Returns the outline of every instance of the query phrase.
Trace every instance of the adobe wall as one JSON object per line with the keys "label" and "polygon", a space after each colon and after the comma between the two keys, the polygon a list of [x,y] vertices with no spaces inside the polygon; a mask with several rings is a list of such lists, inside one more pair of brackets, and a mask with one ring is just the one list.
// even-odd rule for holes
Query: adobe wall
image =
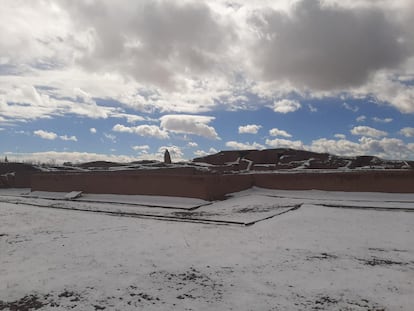
{"label": "adobe wall", "polygon": [[210,200],[222,199],[229,193],[241,191],[254,186],[265,188],[287,190],[309,190],[314,189],[332,191],[377,192],[414,193],[414,171],[331,172],[319,173],[312,172],[306,173],[280,173],[217,175],[208,174],[200,175],[172,175],[170,171],[168,174],[144,174],[140,172],[115,172],[56,173],[32,174],[31,191],[48,191],[67,192],[76,190],[88,193],[133,194],[189,197]]}
{"label": "adobe wall", "polygon": [[205,176],[199,175],[182,175],[140,174],[135,174],[128,172],[118,172],[98,173],[93,173],[39,174],[32,175],[32,191],[46,191],[67,192],[76,190],[91,193],[128,194],[156,195],[190,197],[208,199],[209,196],[205,181]]}
{"label": "adobe wall", "polygon": [[81,191],[89,193],[133,194],[152,195],[175,196],[199,198],[209,200],[222,199],[228,193],[241,191],[252,187],[252,175],[173,175],[169,174],[163,175],[158,172],[157,174],[147,174],[128,172],[97,172],[91,173],[87,173],[67,173],[63,174],[57,173],[36,174],[32,176],[32,191],[54,191],[58,192]]}
{"label": "adobe wall", "polygon": [[31,186],[31,173],[19,172],[12,175],[1,175],[0,178],[0,188],[30,188]]}
{"label": "adobe wall", "polygon": [[216,199],[223,199],[230,193],[237,192],[251,188],[254,184],[253,183],[253,175],[247,175],[216,175],[206,176],[206,180],[205,178],[208,194],[208,196],[211,200]]}
{"label": "adobe wall", "polygon": [[258,187],[286,190],[308,190],[312,189],[332,191],[375,192],[406,193],[414,193],[414,171],[360,171],[360,172],[298,173],[254,174],[254,184]]}
{"label": "adobe wall", "polygon": [[125,174],[138,175],[180,175],[178,176],[185,175],[201,175],[205,174],[205,171],[200,170],[193,167],[153,167],[155,168],[137,169],[122,169],[115,171],[102,171],[104,170],[96,171],[90,171],[96,174],[119,173]]}
{"label": "adobe wall", "polygon": [[30,188],[31,182],[31,175],[39,171],[30,164],[7,162],[2,162],[0,165],[0,187],[5,188],[13,187],[14,188]]}

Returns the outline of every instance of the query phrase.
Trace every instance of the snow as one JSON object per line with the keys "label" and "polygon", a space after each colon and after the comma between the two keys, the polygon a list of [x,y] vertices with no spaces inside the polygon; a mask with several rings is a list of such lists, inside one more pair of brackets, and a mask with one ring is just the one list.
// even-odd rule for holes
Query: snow
{"label": "snow", "polygon": [[311,165],[311,161],[312,161],[316,160],[314,158],[310,158],[304,161],[293,161],[290,163],[300,163],[302,164],[298,166],[293,169],[294,170],[302,170],[306,169]]}
{"label": "snow", "polygon": [[241,157],[238,157],[235,161],[227,162],[223,163],[228,166],[234,165],[236,165],[240,164]]}
{"label": "snow", "polygon": [[[90,200],[91,196],[96,198],[97,195],[85,195],[86,199],[83,197],[76,200],[67,201],[65,193],[56,193],[36,192],[37,196],[5,197],[0,196],[0,201],[11,203],[20,204],[17,208],[23,204],[58,209],[65,209],[88,212],[99,212],[113,215],[143,218],[165,219],[179,221],[186,221],[232,225],[251,225],[255,223],[295,209],[300,207],[301,203],[291,203],[290,199],[286,200],[282,199],[275,200],[273,197],[257,194],[238,196],[223,202],[218,201],[212,203],[195,199],[163,197],[158,197],[154,196],[152,202],[160,202],[160,200],[174,199],[168,205],[145,205],[142,200],[150,196],[131,196],[128,202],[135,202],[126,204],[125,196],[111,195],[99,195],[99,200]],[[203,204],[190,206],[185,204],[191,202],[196,202],[199,201],[204,202]],[[179,200],[183,201],[179,205]],[[104,198],[108,199],[105,203]]]}
{"label": "snow", "polygon": [[253,166],[254,162],[248,159],[244,159],[242,160],[248,163],[248,165],[246,169],[248,171],[250,171],[252,166]]}
{"label": "snow", "polygon": [[68,200],[73,200],[78,198],[81,197],[82,193],[82,191],[72,191],[68,193],[63,197]]}
{"label": "snow", "polygon": [[3,196],[16,196],[25,195],[29,193],[30,193],[31,189],[29,188],[0,188],[0,195]]}
{"label": "snow", "polygon": [[[166,196],[135,195],[98,194],[94,194],[82,193],[83,196],[73,199],[80,202],[98,202],[117,203],[135,205],[140,205],[158,207],[167,207],[185,209],[193,209],[200,206],[209,204],[209,202],[201,199],[193,198],[186,198]],[[56,200],[65,200],[68,193],[63,192],[32,191],[26,195],[26,197]],[[1,191],[0,196],[1,198]]]}
{"label": "snow", "polygon": [[369,192],[350,192],[334,191],[312,190],[298,190],[294,191],[288,190],[279,190],[267,189],[256,187],[240,192],[240,195],[244,194],[247,195],[257,193],[265,194],[277,197],[292,198],[298,198],[308,200],[316,200],[320,201],[333,200],[337,201],[376,202],[409,202],[414,203],[414,193],[391,193]]}
{"label": "snow", "polygon": [[[33,204],[64,204],[59,201],[1,194],[0,212],[0,309],[31,305],[40,310],[204,310],[412,310],[414,291],[414,213],[410,212],[414,198],[412,194],[355,193],[312,191],[277,191],[254,188],[234,195],[230,199],[199,207],[210,211],[221,220],[248,206],[257,208],[302,203],[302,207],[249,226],[219,226],[211,224],[164,221],[126,217],[112,217],[105,214],[48,208],[9,203],[17,199]],[[90,205],[95,208],[140,209],[162,213],[172,213],[171,209],[151,207],[82,202],[74,200],[64,203]],[[321,206],[325,202],[357,206],[363,204],[377,207],[400,204],[408,210],[341,209]],[[109,194],[106,199],[115,199]]]}

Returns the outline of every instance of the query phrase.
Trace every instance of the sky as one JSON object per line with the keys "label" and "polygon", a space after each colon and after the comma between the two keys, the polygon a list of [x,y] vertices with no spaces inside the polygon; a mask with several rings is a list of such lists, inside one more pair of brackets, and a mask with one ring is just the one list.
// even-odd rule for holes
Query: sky
{"label": "sky", "polygon": [[414,0],[250,0],[169,0],[82,0],[2,0],[0,33],[0,156],[13,161],[33,161],[58,163],[103,160],[128,162],[149,159],[162,159],[165,148],[169,150],[173,161],[186,160],[223,150],[242,149],[292,148],[350,156],[373,155],[388,159],[414,159],[414,13]]}

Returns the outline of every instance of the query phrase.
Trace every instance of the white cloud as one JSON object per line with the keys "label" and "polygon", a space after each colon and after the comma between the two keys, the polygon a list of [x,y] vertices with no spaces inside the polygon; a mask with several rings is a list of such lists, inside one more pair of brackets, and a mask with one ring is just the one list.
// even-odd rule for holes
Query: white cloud
{"label": "white cloud", "polygon": [[127,122],[130,123],[134,123],[140,121],[145,121],[145,118],[141,116],[137,115],[130,114],[124,113],[114,113],[110,115],[112,116],[110,117],[122,118],[126,118]]}
{"label": "white cloud", "polygon": [[365,126],[357,126],[353,128],[352,128],[350,132],[354,135],[363,136],[376,137],[376,138],[384,136],[387,136],[388,134],[387,132],[376,129],[371,127]]}
{"label": "white cloud", "polygon": [[414,113],[414,86],[413,86],[403,82],[395,80],[395,74],[388,74],[385,72],[381,72],[374,75],[368,83],[352,90],[351,95],[359,97],[364,97],[371,96],[375,98],[375,103],[382,104],[389,104],[403,113]]}
{"label": "white cloud", "polygon": [[208,75],[215,72],[219,73],[227,68],[227,62],[231,61],[229,54],[232,50],[227,48],[235,40],[234,29],[224,17],[209,6],[207,2],[199,1],[178,2],[174,1],[151,1],[145,0],[140,2],[128,1],[121,1],[116,5],[109,1],[85,3],[81,2],[72,4],[64,2],[62,7],[72,20],[76,33],[87,40],[82,47],[78,63],[87,70],[104,72],[119,71],[126,77],[132,77],[138,81],[159,87],[173,89],[184,81],[183,76],[188,75]]}
{"label": "white cloud", "polygon": [[386,138],[378,139],[366,137],[361,137],[356,143],[345,139],[335,140],[331,140],[324,138],[313,141],[309,147],[310,150],[317,152],[327,152],[333,154],[347,156],[374,155],[382,158],[393,159],[412,159],[414,151],[414,144],[406,144],[401,140],[394,138]]}
{"label": "white cloud", "polygon": [[271,128],[273,129],[269,130],[269,135],[274,136],[279,136],[286,137],[288,138],[293,136],[287,132],[286,131],[275,128]]}
{"label": "white cloud", "polygon": [[116,124],[113,128],[112,130],[116,132],[127,133],[132,133],[141,136],[158,138],[159,139],[165,139],[169,138],[168,132],[154,125],[141,125],[132,127],[128,127],[120,124]]}
{"label": "white cloud", "polygon": [[33,132],[33,134],[43,139],[51,140],[55,140],[58,136],[56,133],[52,132],[50,132],[42,130],[37,130]]}
{"label": "white cloud", "polygon": [[[93,119],[113,117],[117,117],[119,108],[99,105],[81,90],[71,89],[69,85],[61,85],[68,89],[60,89],[58,85],[48,81],[51,77],[42,77],[14,76],[0,75],[0,108],[1,106],[0,115],[18,121],[34,120],[41,118],[47,118],[71,114],[88,117]],[[72,75],[66,72],[61,79],[75,79]],[[31,83],[37,83],[48,86],[48,88],[34,87]],[[40,75],[45,73],[41,71]],[[55,78],[60,79],[60,77]]]}
{"label": "white cloud", "polygon": [[311,104],[308,104],[308,107],[311,112],[316,112],[319,110]]}
{"label": "white cloud", "polygon": [[[267,8],[255,11],[250,18],[249,22],[256,34],[256,39],[251,51],[253,63],[260,77],[265,80],[287,80],[299,88],[326,90],[342,89],[363,84],[369,80],[372,74],[383,69],[396,68],[412,55],[411,38],[412,30],[408,30],[408,18],[404,29],[397,21],[402,21],[402,11],[398,11],[396,16],[391,15],[389,2],[383,7],[378,5],[364,6],[353,6],[345,5],[338,1],[324,1],[308,0],[292,2],[288,12]],[[406,41],[397,40],[402,37],[406,37]]]}
{"label": "white cloud", "polygon": [[208,155],[217,153],[218,151],[214,148],[210,148],[208,152],[203,150],[197,150],[192,153],[197,157],[203,157]]}
{"label": "white cloud", "polygon": [[269,140],[271,139],[266,139],[265,144],[270,147],[275,148],[285,148],[300,149],[304,149],[304,144],[301,142],[303,141],[296,140],[298,141],[294,141],[283,139],[277,139]]}
{"label": "white cloud", "polygon": [[353,112],[357,112],[359,111],[359,107],[357,106],[353,106],[345,102],[344,104],[343,102],[343,106],[344,108]]}
{"label": "white cloud", "polygon": [[255,149],[262,150],[260,149],[265,149],[265,146],[261,144],[255,142],[251,143],[246,142],[246,143],[239,142],[235,141],[227,141],[225,145],[230,148],[238,150],[244,150],[248,149],[249,150]]}
{"label": "white cloud", "polygon": [[45,152],[23,153],[18,153],[8,152],[7,154],[9,161],[29,161],[35,163],[54,163],[61,164],[64,162],[80,163],[85,162],[98,161],[102,160],[116,162],[125,162],[127,163],[141,159],[138,157],[134,157],[126,155],[113,155],[92,153],[82,152],[65,152],[47,151]]}
{"label": "white cloud", "polygon": [[195,142],[189,142],[187,145],[190,147],[198,147],[198,144]]}
{"label": "white cloud", "polygon": [[59,139],[66,141],[72,141],[77,142],[78,140],[76,136],[71,136],[63,135],[58,137],[61,138]]}
{"label": "white cloud", "polygon": [[209,154],[209,153],[203,150],[197,150],[192,153],[197,157],[203,157]]}
{"label": "white cloud", "polygon": [[134,131],[135,127],[129,127],[119,124],[117,124],[111,129],[116,132],[127,133],[134,133]]}
{"label": "white cloud", "polygon": [[296,111],[301,108],[301,104],[297,101],[293,100],[284,99],[279,101],[274,102],[272,107],[275,112],[282,113],[284,114]]}
{"label": "white cloud", "polygon": [[414,137],[414,128],[410,127],[407,127],[403,128],[398,132],[402,135],[406,137]]}
{"label": "white cloud", "polygon": [[344,139],[346,138],[346,135],[342,134],[335,134],[334,136],[335,138]]}
{"label": "white cloud", "polygon": [[107,133],[103,133],[104,137],[111,141],[112,143],[116,143],[116,136],[112,134]]}
{"label": "white cloud", "polygon": [[[143,121],[140,116],[128,115],[119,107],[126,107],[139,111],[183,112],[196,114],[213,110],[220,104],[230,109],[246,109],[256,104],[248,104],[248,94],[267,95],[266,99],[273,101],[295,92],[306,97],[320,97],[345,94],[350,98],[375,97],[379,103],[387,102],[406,114],[414,112],[414,87],[408,82],[412,80],[413,57],[412,4],[408,1],[302,1],[232,1],[238,4],[232,7],[225,1],[155,1],[145,0],[137,2],[122,0],[115,5],[111,1],[63,2],[19,2],[3,0],[0,16],[4,26],[0,29],[3,71],[0,77],[0,116],[20,120],[28,120],[72,114],[94,118],[126,118],[128,122]],[[295,110],[295,106],[275,107],[277,112],[286,113]],[[99,98],[112,102],[112,106],[97,104]],[[235,72],[241,79],[234,79]],[[342,27],[343,22],[351,27]]]}
{"label": "white cloud", "polygon": [[241,134],[257,134],[260,129],[263,126],[254,124],[248,124],[250,125],[240,126],[238,128],[238,133]]}
{"label": "white cloud", "polygon": [[150,146],[148,145],[135,145],[137,146],[132,146],[132,149],[136,151],[146,151],[150,149]]}
{"label": "white cloud", "polygon": [[98,133],[97,132],[96,128],[90,128],[90,133],[94,134]]}
{"label": "white cloud", "polygon": [[[232,1],[232,6],[226,1],[117,1],[57,1],[26,1],[3,0],[1,9],[0,48],[2,52],[0,71],[0,125],[70,115],[92,118],[123,118],[129,123],[144,121],[142,117],[129,112],[134,111],[161,114],[170,113],[203,114],[218,109],[239,110],[274,104],[273,109],[280,113],[294,112],[301,107],[299,101],[290,101],[282,98],[330,98],[342,95],[351,105],[351,109],[356,110],[352,99],[366,99],[366,105],[390,105],[404,113],[414,113],[413,59],[414,51],[413,13],[411,1],[371,1],[367,0],[349,1],[330,0],[326,1],[305,0],[293,1]],[[211,121],[179,120],[167,117],[160,127],[154,125],[128,126],[118,124],[117,130],[148,137],[167,138],[173,133],[196,135],[215,139],[219,137]],[[381,135],[386,132],[358,129],[357,135]],[[251,94],[260,100],[249,101]],[[367,119],[358,117],[358,123]]]}
{"label": "white cloud", "polygon": [[382,118],[374,117],[371,119],[375,122],[382,123],[389,123],[393,121],[393,119],[391,118]]}
{"label": "white cloud", "polygon": [[366,116],[362,115],[360,117],[359,115],[356,119],[357,122],[364,122],[366,120]]}
{"label": "white cloud", "polygon": [[175,133],[186,134],[190,134],[204,137],[212,139],[220,139],[216,131],[213,127],[208,125],[208,124],[215,119],[214,117],[197,115],[165,115],[160,118],[160,126],[164,129]]}
{"label": "white cloud", "polygon": [[329,153],[337,155],[344,155],[348,156],[363,155],[360,152],[359,144],[348,140],[342,139],[336,140],[332,140],[323,138],[316,140],[312,141],[311,145],[309,149],[316,152],[325,153]]}
{"label": "white cloud", "polygon": [[212,147],[210,148],[209,149],[209,153],[214,154],[214,153],[218,153],[218,149],[217,151],[216,149]]}

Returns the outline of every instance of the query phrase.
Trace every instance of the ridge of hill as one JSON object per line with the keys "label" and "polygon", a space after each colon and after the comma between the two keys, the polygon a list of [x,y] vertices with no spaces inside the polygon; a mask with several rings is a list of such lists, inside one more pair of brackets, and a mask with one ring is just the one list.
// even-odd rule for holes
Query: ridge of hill
{"label": "ridge of hill", "polygon": [[215,154],[205,156],[193,159],[193,163],[202,163],[210,165],[216,170],[224,171],[235,170],[256,170],[254,171],[301,169],[342,169],[346,170],[359,169],[414,169],[414,161],[392,160],[386,160],[373,156],[361,156],[351,157],[334,155],[327,153],[322,153],[284,148],[276,149],[254,150],[241,150],[221,151]]}

